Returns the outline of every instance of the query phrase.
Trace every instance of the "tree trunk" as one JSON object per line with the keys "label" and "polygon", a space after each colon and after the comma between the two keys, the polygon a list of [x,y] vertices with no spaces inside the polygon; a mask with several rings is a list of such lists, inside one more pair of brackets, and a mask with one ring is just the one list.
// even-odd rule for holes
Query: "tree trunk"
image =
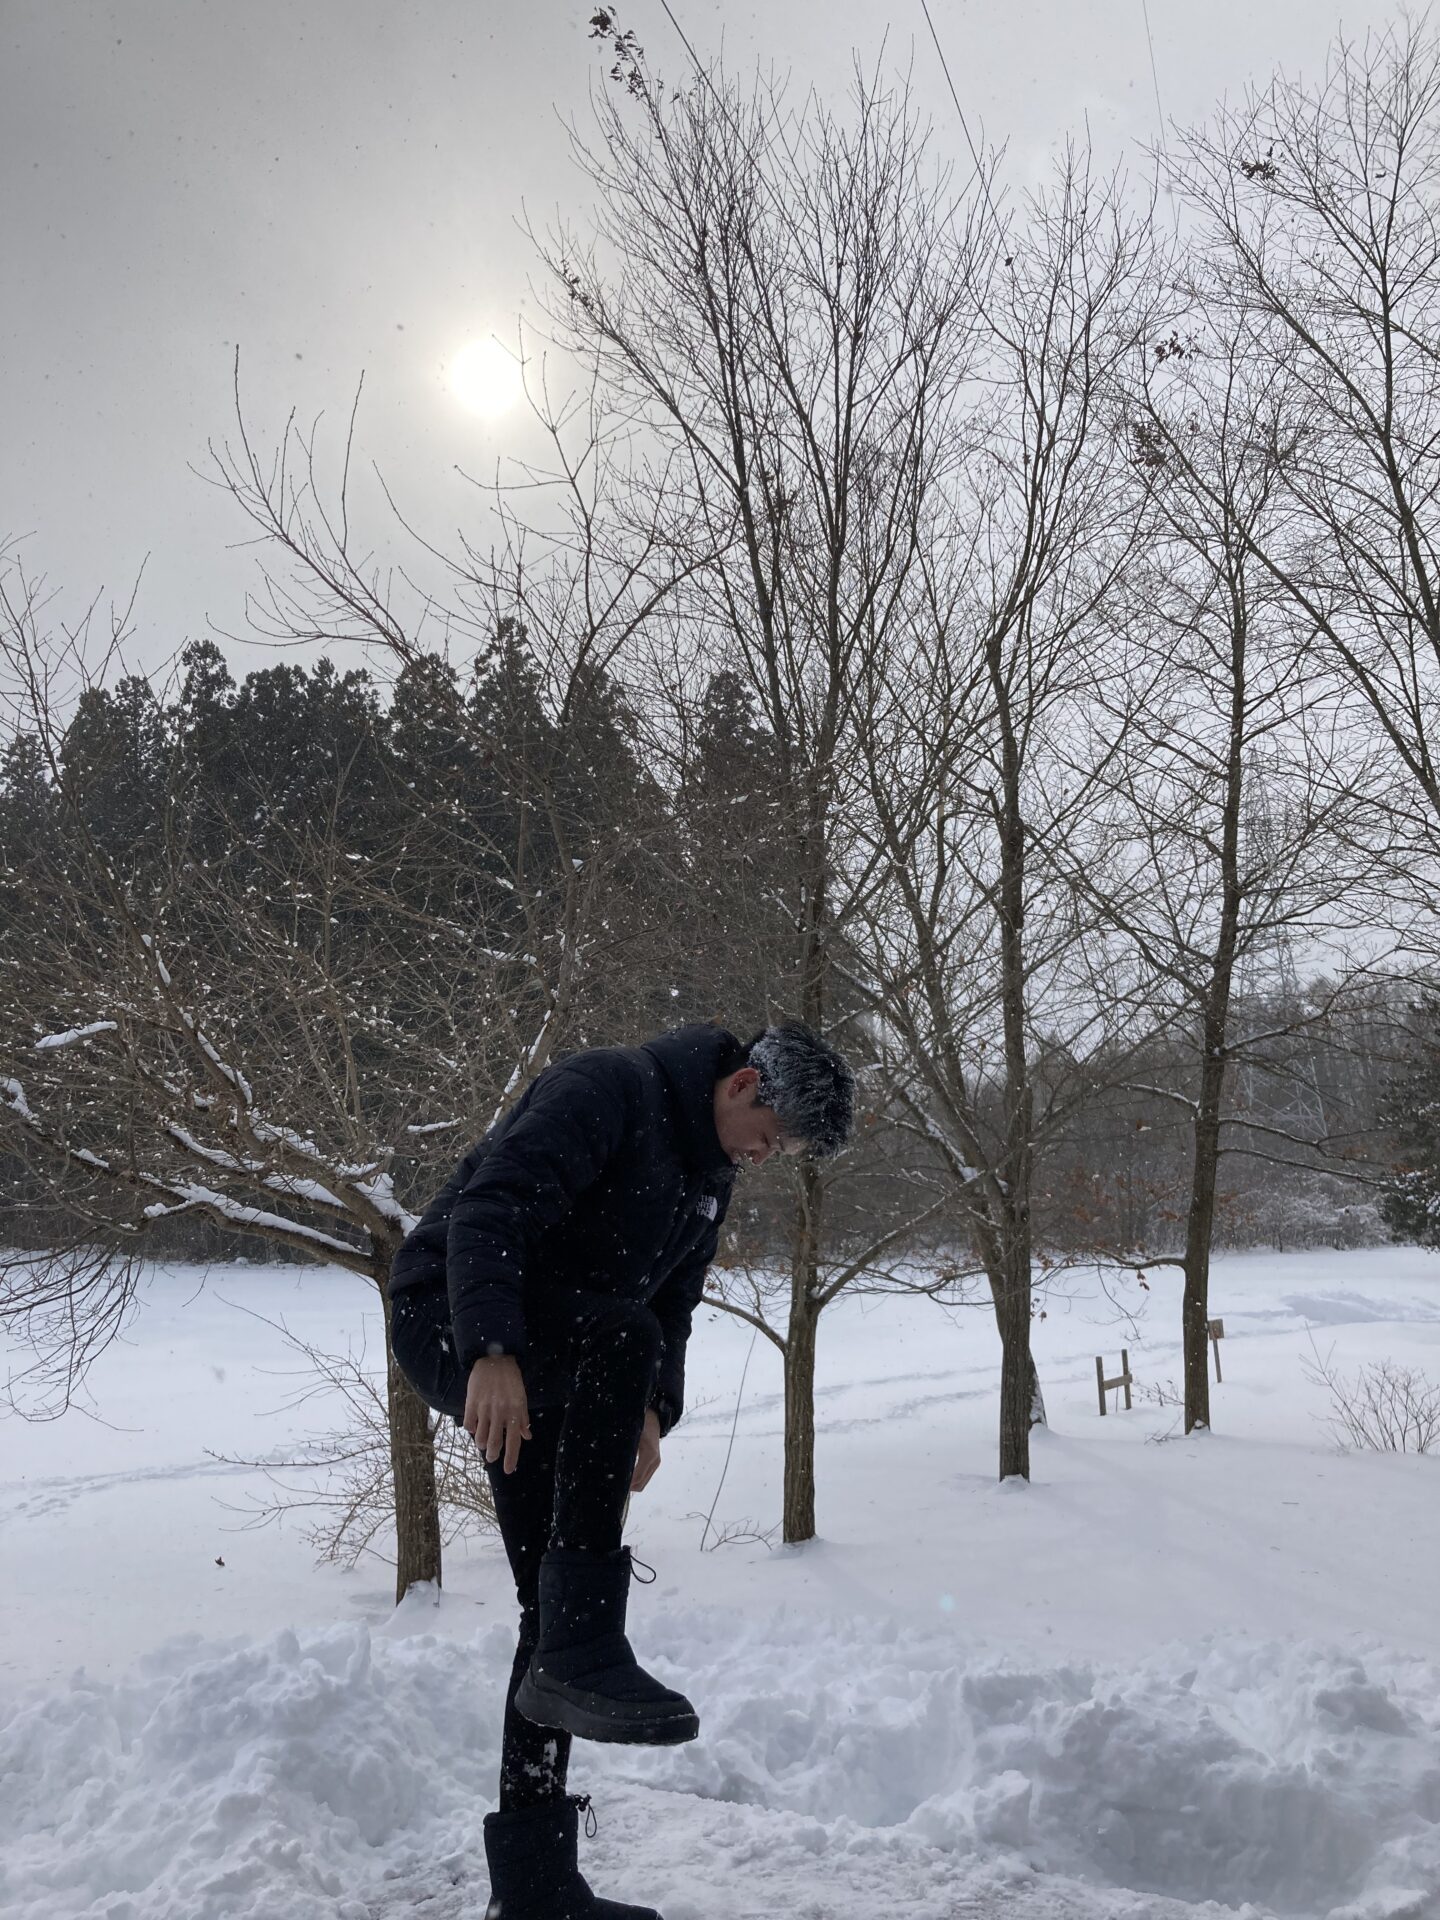
{"label": "tree trunk", "polygon": [[1005,1281],[997,1312],[1002,1342],[999,1451],[999,1479],[1030,1477],[1029,1437],[1036,1394],[1038,1390],[1030,1344],[1031,1314],[1031,1273],[1028,1236],[1016,1222],[1010,1222],[1006,1234]]}
{"label": "tree trunk", "polygon": [[[1002,1340],[1002,1349],[1007,1336],[1005,1309],[1007,1286],[1001,1258],[999,1237],[990,1232],[984,1238],[983,1255],[997,1328]],[[1027,1375],[1028,1427],[1048,1426],[1048,1418],[1027,1328],[1024,1344]],[[1002,1452],[1001,1478],[1006,1477]],[[1003,1362],[1002,1358],[1002,1401],[1003,1397]]]}
{"label": "tree trunk", "polygon": [[1248,630],[1241,601],[1234,596],[1231,630],[1230,729],[1220,851],[1221,881],[1220,919],[1201,1020],[1202,1061],[1199,1092],[1194,1121],[1194,1157],[1186,1239],[1182,1327],[1186,1433],[1210,1427],[1208,1324],[1208,1285],[1220,1148],[1221,1106],[1227,1062],[1226,1047],[1242,899],[1239,844],[1244,781],[1243,747],[1246,725],[1246,648]]}
{"label": "tree trunk", "polygon": [[995,1209],[995,1263],[1001,1280],[996,1306],[1002,1342],[999,1478],[1030,1477],[1029,1434],[1038,1392],[1030,1346],[1032,1280],[1030,1234],[1030,1197],[1034,1144],[1034,1107],[1026,1049],[1027,983],[1024,948],[1026,897],[1026,832],[1022,806],[1023,728],[1017,728],[1003,639],[997,630],[986,643],[987,667],[999,726],[1000,788],[990,796],[996,834],[998,869],[995,903],[1000,946],[1000,985],[1004,1043],[1004,1142],[996,1183],[1001,1197]]}
{"label": "tree trunk", "polygon": [[396,1601],[398,1606],[412,1586],[423,1581],[441,1585],[442,1554],[433,1442],[433,1417],[428,1406],[413,1389],[396,1364],[391,1343],[391,1311],[388,1288],[389,1256],[381,1262],[377,1280],[384,1316],[387,1369],[387,1400],[396,1527]]}
{"label": "tree trunk", "polygon": [[818,1170],[809,1165],[802,1172],[792,1273],[792,1294],[784,1355],[785,1423],[783,1507],[783,1538],[786,1543],[805,1542],[815,1536],[815,1443],[814,1380],[819,1311],[816,1301],[818,1274],[817,1268],[823,1186]]}
{"label": "tree trunk", "polygon": [[1225,1064],[1220,1042],[1224,1022],[1213,1009],[1205,1022],[1205,1057],[1202,1065],[1201,1088],[1194,1129],[1194,1161],[1187,1223],[1182,1308],[1185,1433],[1210,1427],[1208,1324],[1208,1283],[1218,1171],[1221,1091]]}
{"label": "tree trunk", "polygon": [[1208,1430],[1210,1426],[1207,1332],[1208,1314],[1208,1250],[1206,1246],[1193,1258],[1187,1251],[1182,1310],[1184,1397],[1184,1429],[1187,1434],[1197,1429]]}
{"label": "tree trunk", "polygon": [[783,1511],[783,1538],[786,1543],[805,1542],[815,1536],[815,1453],[814,1380],[818,1318],[812,1306],[800,1304],[792,1294],[792,1307],[784,1359],[785,1415]]}
{"label": "tree trunk", "polygon": [[1024,955],[1026,843],[1020,798],[1020,748],[1011,724],[1009,697],[997,661],[992,668],[1002,726],[1003,805],[999,811],[1001,988],[1005,1055],[1005,1151],[1003,1161],[1004,1204],[1000,1222],[1002,1358],[999,1479],[1030,1476],[1029,1438],[1037,1386],[1031,1350],[1032,1276],[1030,1206],[1034,1151],[1034,1101],[1026,1049],[1027,982]]}

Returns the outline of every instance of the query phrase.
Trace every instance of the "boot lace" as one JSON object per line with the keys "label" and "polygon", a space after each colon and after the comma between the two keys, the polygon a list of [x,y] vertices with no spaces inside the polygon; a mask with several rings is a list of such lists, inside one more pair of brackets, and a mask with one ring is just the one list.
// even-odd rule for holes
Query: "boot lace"
{"label": "boot lace", "polygon": [[593,1810],[590,1795],[568,1796],[578,1813],[583,1813],[585,1820],[585,1832],[587,1839],[593,1839],[598,1832],[598,1820]]}
{"label": "boot lace", "polygon": [[[630,1557],[632,1577],[642,1584],[653,1584],[657,1577],[656,1570],[638,1558],[632,1548]],[[643,1568],[648,1575],[648,1579],[643,1578],[636,1568]]]}

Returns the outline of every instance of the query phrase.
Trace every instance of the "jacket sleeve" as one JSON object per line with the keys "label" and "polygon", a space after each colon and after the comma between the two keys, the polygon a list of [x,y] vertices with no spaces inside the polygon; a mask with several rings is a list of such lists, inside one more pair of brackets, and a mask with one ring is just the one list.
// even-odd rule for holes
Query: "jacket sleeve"
{"label": "jacket sleeve", "polygon": [[447,1231],[446,1276],[457,1356],[466,1377],[476,1358],[504,1353],[524,1359],[526,1341],[522,1299],[524,1282],[538,1238],[565,1216],[579,1195],[595,1181],[622,1144],[629,1118],[628,1091],[618,1077],[599,1074],[574,1060],[553,1066],[536,1081],[526,1104],[495,1141],[454,1200]]}
{"label": "jacket sleeve", "polygon": [[692,1255],[668,1277],[649,1303],[662,1328],[663,1344],[656,1386],[649,1402],[658,1415],[662,1437],[678,1423],[684,1409],[685,1357],[694,1311],[703,1297],[706,1274],[716,1252],[724,1205],[722,1200],[720,1217],[712,1225]]}

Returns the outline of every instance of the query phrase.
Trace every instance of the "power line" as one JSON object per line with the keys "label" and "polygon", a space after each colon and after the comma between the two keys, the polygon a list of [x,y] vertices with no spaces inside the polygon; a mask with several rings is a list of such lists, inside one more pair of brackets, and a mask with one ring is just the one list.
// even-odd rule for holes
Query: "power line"
{"label": "power line", "polygon": [[[951,73],[929,9],[928,0],[921,0],[922,9],[963,131],[970,151],[975,172],[980,181],[986,202],[998,230],[1003,226],[990,192],[989,182],[958,97]],[[668,0],[659,0],[662,8],[684,47],[696,72],[703,80],[723,112],[729,117],[728,110],[718,94],[708,71],[702,64],[670,5]]]}
{"label": "power line", "polygon": [[680,25],[667,0],[661,0],[662,7],[685,48],[697,73],[705,80],[718,104],[723,105],[706,69],[700,63],[694,49]]}
{"label": "power line", "polygon": [[970,150],[975,170],[997,229],[1001,228],[1002,224],[990,193],[989,183],[957,93],[943,49],[931,15],[928,0],[921,0],[922,9],[963,131]]}
{"label": "power line", "polygon": [[1141,0],[1142,11],[1147,39],[1159,128],[1159,137],[1161,148],[1165,147],[1165,123],[1159,88],[1153,38],[1148,10],[1148,0]]}
{"label": "power line", "polygon": [[980,159],[965,118],[943,49],[936,31],[927,0],[920,1],[949,89],[977,171],[981,171]]}
{"label": "power line", "polygon": [[[667,0],[660,0],[660,4],[682,42],[698,77],[704,82],[729,127],[743,141],[739,122],[717,89],[708,69],[702,64]],[[779,199],[765,172],[760,169],[754,176],[773,206],[779,209]]]}

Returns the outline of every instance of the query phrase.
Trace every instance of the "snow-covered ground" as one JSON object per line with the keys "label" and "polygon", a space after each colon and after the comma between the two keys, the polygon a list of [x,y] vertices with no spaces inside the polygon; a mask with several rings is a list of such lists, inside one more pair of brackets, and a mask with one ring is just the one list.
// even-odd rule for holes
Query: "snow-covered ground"
{"label": "snow-covered ground", "polygon": [[[1389,1250],[1228,1258],[1216,1270],[1212,1310],[1227,1322],[1214,1435],[1186,1441],[1169,1404],[1098,1418],[1093,1358],[1128,1348],[1141,1389],[1179,1380],[1175,1281],[1159,1269],[1126,1326],[1090,1276],[1072,1276],[1035,1333],[1052,1430],[1038,1437],[1030,1487],[994,1483],[996,1343],[987,1313],[890,1298],[837,1303],[821,1324],[818,1541],[790,1551],[752,1537],[778,1521],[781,1413],[778,1355],[733,1319],[702,1313],[691,1350],[690,1410],[649,1490],[633,1502],[628,1537],[660,1578],[633,1593],[632,1631],[643,1658],[697,1700],[702,1738],[669,1752],[576,1746],[571,1788],[592,1793],[601,1827],[581,1858],[597,1891],[654,1902],[669,1919],[1102,1920],[1291,1915],[1338,1920],[1433,1920],[1440,1915],[1440,1459],[1338,1453],[1320,1423],[1325,1398],[1304,1377],[1308,1328],[1343,1367],[1392,1356],[1440,1378],[1440,1258]],[[392,1610],[390,1569],[317,1570],[297,1530],[237,1531],[259,1477],[209,1456],[266,1454],[329,1422],[322,1406],[288,1405],[299,1384],[273,1319],[332,1349],[379,1333],[363,1284],[343,1274],[230,1268],[156,1271],[130,1335],[95,1368],[88,1407],[47,1426],[0,1423],[0,1913],[18,1920],[479,1920],[486,1886],[479,1822],[492,1800],[513,1601],[498,1540],[451,1551],[445,1593]],[[730,1543],[700,1550],[711,1506]]]}

